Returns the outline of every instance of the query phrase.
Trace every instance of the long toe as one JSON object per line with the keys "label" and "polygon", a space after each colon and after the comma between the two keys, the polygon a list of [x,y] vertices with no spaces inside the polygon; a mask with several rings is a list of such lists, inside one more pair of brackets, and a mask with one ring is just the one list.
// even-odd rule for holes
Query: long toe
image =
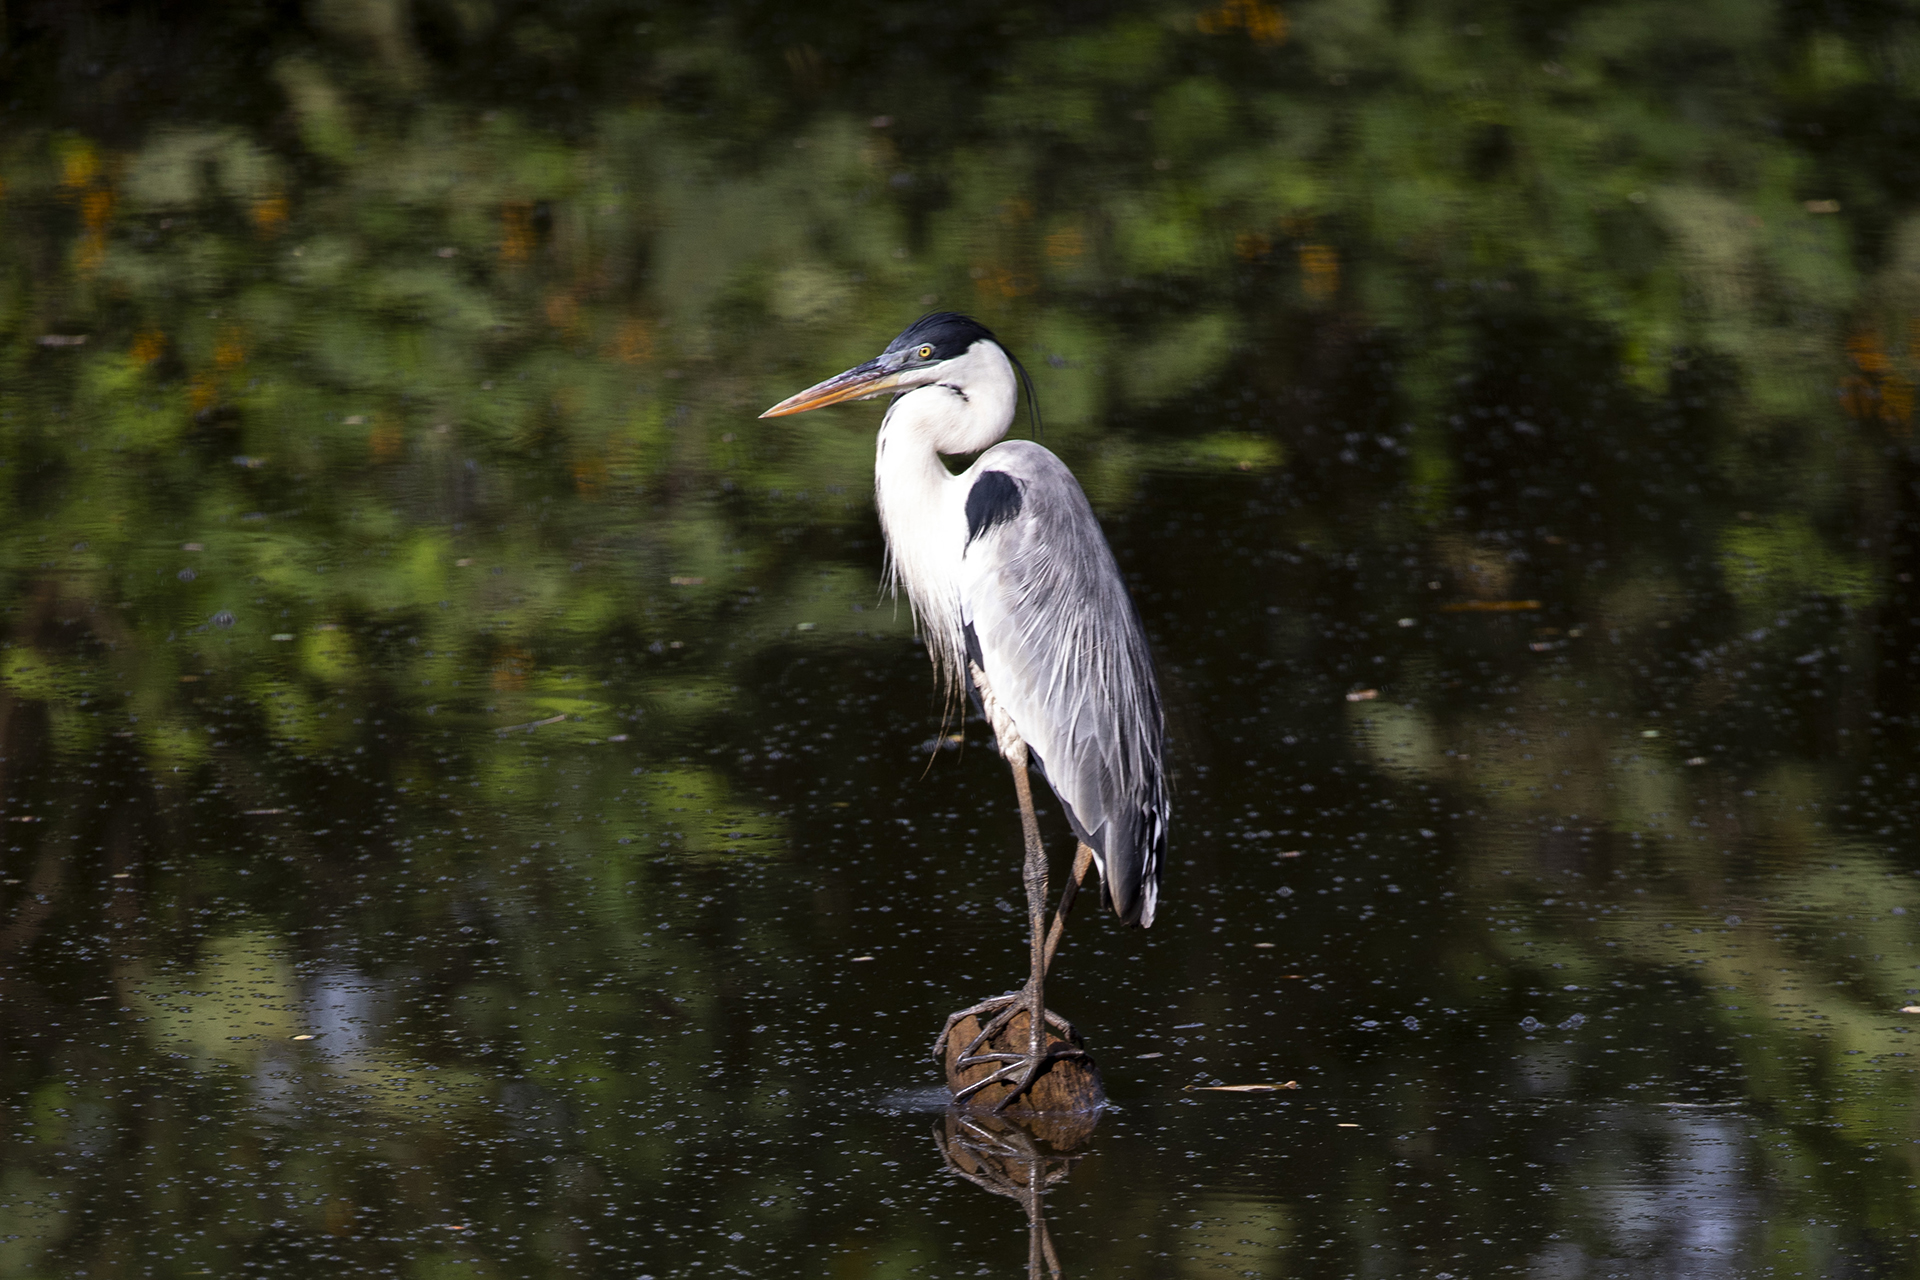
{"label": "long toe", "polygon": [[982,1045],[988,1042],[1009,1024],[1014,1016],[1026,1008],[1019,998],[1009,998],[1004,1006],[993,1018],[984,1025],[965,1050],[965,1056],[977,1053]]}
{"label": "long toe", "polygon": [[[992,1085],[1002,1083],[1027,1070],[1028,1066],[1027,1060],[1022,1056],[1018,1056],[1005,1067],[955,1092],[954,1102],[964,1102],[975,1094]],[[998,1110],[1005,1106],[1004,1101],[994,1109]],[[1013,1096],[1019,1096],[1017,1092]]]}
{"label": "long toe", "polygon": [[966,1052],[970,1054],[977,1050],[984,1037],[1004,1024],[1005,1019],[1018,1010],[1024,992],[1017,991],[989,999],[950,1015],[932,1046],[931,1056],[937,1061],[943,1060],[949,1038],[955,1026],[967,1018],[993,1013],[1000,1015],[997,1019],[988,1023],[988,1030],[970,1044]]}

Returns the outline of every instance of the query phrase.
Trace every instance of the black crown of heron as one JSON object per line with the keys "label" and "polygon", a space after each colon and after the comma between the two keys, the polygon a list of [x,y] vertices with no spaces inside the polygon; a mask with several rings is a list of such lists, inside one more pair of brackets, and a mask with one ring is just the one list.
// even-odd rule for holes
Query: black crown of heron
{"label": "black crown of heron", "polygon": [[[1027,375],[988,329],[969,317],[944,312],[924,316],[896,337],[879,356],[786,399],[761,416],[777,416],[892,393],[876,442],[875,497],[888,551],[887,583],[896,592],[904,588],[943,685],[966,691],[990,723],[1014,775],[1026,846],[1025,878],[1033,936],[1031,974],[1025,989],[976,1008],[1030,1012],[1030,1054],[997,1075],[1022,1090],[1043,1067],[1043,1019],[1041,986],[1076,890],[1090,863],[1099,873],[1102,900],[1127,924],[1152,925],[1167,845],[1169,811],[1161,702],[1142,625],[1085,494],[1061,459],[1031,440],[1006,440]],[[1046,862],[1029,790],[1029,764],[1047,779],[1079,840],[1075,867],[1049,935],[1045,928]],[[941,456],[978,454],[972,465],[954,475]]]}

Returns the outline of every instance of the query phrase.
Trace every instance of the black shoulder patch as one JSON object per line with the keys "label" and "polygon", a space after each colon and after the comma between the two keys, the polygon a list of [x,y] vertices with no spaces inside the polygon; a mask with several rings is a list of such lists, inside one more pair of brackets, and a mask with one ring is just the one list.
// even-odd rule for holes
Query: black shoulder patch
{"label": "black shoulder patch", "polygon": [[995,526],[1016,519],[1022,510],[1023,498],[1020,484],[1014,477],[1002,471],[986,470],[978,476],[967,494],[965,511],[968,527],[968,545]]}

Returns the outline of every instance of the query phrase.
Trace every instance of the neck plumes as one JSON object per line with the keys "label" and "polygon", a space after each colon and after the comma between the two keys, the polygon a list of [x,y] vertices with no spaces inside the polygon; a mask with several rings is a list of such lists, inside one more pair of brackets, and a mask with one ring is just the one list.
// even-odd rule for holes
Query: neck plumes
{"label": "neck plumes", "polygon": [[876,504],[888,547],[887,586],[896,596],[903,587],[939,678],[950,699],[961,698],[965,677],[965,646],[959,596],[959,569],[968,539],[964,505],[968,476],[951,474],[939,455],[977,453],[1004,439],[1017,403],[1017,384],[1006,356],[996,345],[984,342],[944,368],[941,381],[923,385],[897,398],[883,421],[877,440],[875,470]]}

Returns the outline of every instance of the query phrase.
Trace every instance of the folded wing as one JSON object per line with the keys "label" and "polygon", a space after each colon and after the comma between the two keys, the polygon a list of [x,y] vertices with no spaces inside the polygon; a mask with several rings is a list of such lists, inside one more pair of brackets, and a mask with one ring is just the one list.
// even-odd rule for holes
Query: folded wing
{"label": "folded wing", "polygon": [[969,473],[973,480],[966,493],[968,532],[960,584],[960,605],[969,659],[981,667],[999,704],[1012,720],[1083,841],[1094,851],[1106,899],[1123,921],[1148,926],[1153,921],[1166,845],[1169,808],[1163,760],[1164,715],[1141,623],[1085,495],[1065,465],[1049,451],[1028,441],[1008,441],[985,452]]}

